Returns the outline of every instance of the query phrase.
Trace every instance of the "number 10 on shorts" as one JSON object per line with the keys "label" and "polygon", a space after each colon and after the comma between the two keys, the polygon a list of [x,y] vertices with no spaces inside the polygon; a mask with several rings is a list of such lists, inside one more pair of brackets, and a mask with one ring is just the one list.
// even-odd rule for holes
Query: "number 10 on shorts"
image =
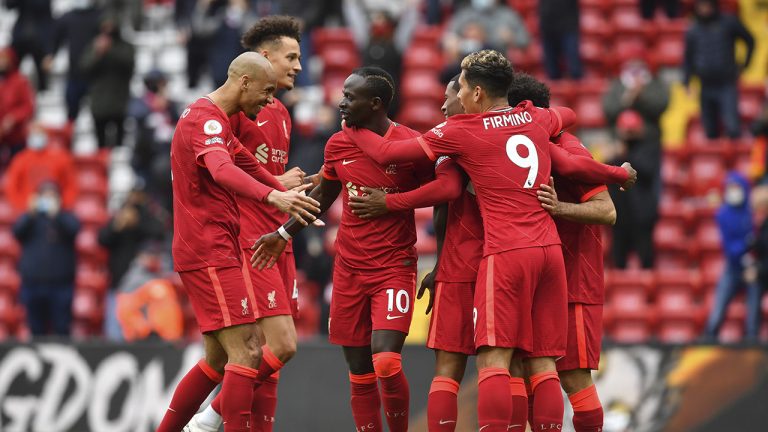
{"label": "number 10 on shorts", "polygon": [[408,313],[410,305],[410,301],[408,293],[406,290],[398,290],[396,294],[394,289],[387,289],[386,291],[388,299],[388,312],[394,311],[395,305],[400,313]]}

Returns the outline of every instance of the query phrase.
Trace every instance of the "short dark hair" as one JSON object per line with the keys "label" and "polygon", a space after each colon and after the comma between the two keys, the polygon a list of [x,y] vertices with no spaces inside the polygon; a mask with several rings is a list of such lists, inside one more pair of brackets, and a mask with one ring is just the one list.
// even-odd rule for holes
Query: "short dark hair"
{"label": "short dark hair", "polygon": [[461,67],[465,74],[465,78],[471,87],[480,86],[487,92],[490,97],[505,97],[512,82],[514,70],[510,62],[500,53],[494,50],[482,50],[468,55],[461,61]]}
{"label": "short dark hair", "polygon": [[394,96],[395,88],[394,80],[390,74],[382,68],[375,66],[366,66],[354,70],[352,74],[365,78],[366,87],[372,97],[379,97],[385,107],[389,107]]}
{"label": "short dark hair", "polygon": [[530,75],[522,72],[518,72],[514,74],[512,83],[507,94],[508,102],[511,106],[516,106],[521,102],[527,100],[531,100],[535,107],[548,108],[550,105],[550,90],[547,85]]}
{"label": "short dark hair", "polygon": [[266,43],[274,43],[279,42],[282,37],[287,37],[300,42],[301,38],[300,28],[298,20],[295,17],[280,15],[270,16],[260,19],[244,33],[241,39],[241,43],[243,47],[249,50],[256,50]]}
{"label": "short dark hair", "polygon": [[449,83],[453,83],[451,86],[451,87],[454,91],[458,92],[460,88],[459,80],[460,76],[460,72],[450,79]]}

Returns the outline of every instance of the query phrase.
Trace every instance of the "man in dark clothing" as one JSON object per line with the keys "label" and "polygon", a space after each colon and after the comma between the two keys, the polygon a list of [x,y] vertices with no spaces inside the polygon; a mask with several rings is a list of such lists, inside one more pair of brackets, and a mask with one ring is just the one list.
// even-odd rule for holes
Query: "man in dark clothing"
{"label": "man in dark clothing", "polygon": [[[720,14],[716,0],[697,0],[694,7],[695,21],[686,34],[684,60],[684,84],[688,86],[691,76],[696,75],[701,81],[701,90],[700,99],[702,123],[708,138],[714,139],[720,136],[718,119],[722,120],[726,135],[733,140],[741,135],[741,128],[738,110],[738,80],[741,71],[749,65],[755,45],[753,37],[739,20],[733,16]],[[737,40],[741,40],[746,44],[747,50],[743,64],[736,64],[734,44]]]}
{"label": "man in dark clothing", "polygon": [[107,312],[105,322],[105,330],[106,336],[112,339],[120,339],[122,334],[114,312],[116,290],[144,243],[153,240],[162,241],[164,233],[163,224],[153,215],[148,206],[146,193],[140,188],[135,188],[128,196],[123,205],[100,231],[98,237],[99,243],[107,249],[109,253],[108,267],[111,277],[110,290],[107,297]]}
{"label": "man in dark clothing", "polygon": [[5,4],[8,9],[18,9],[18,16],[12,32],[12,46],[19,59],[19,64],[28,54],[33,57],[37,75],[37,87],[40,92],[48,88],[48,71],[50,64],[45,59],[50,50],[52,39],[53,20],[51,10],[51,0],[6,0]]}
{"label": "man in dark clothing", "polygon": [[617,160],[628,161],[638,170],[638,181],[633,189],[627,192],[619,192],[614,188],[610,191],[619,217],[613,229],[613,252],[614,264],[620,268],[625,268],[628,254],[633,250],[638,254],[644,268],[652,268],[654,259],[653,232],[658,216],[658,204],[660,197],[661,144],[660,117],[668,105],[669,92],[666,86],[657,78],[652,75],[644,62],[638,59],[628,60],[623,67],[619,78],[613,81],[603,99],[603,108],[608,124],[615,127],[615,132],[622,144],[622,149]]}
{"label": "man in dark clothing", "polygon": [[32,334],[37,337],[48,334],[49,327],[55,335],[65,336],[69,335],[76,266],[75,238],[80,228],[80,223],[72,213],[61,211],[59,188],[53,181],[40,184],[37,195],[31,200],[29,211],[21,216],[12,227],[14,235],[21,245],[22,252],[19,264],[21,279],[20,302],[25,306],[28,325]]}
{"label": "man in dark clothing", "polygon": [[563,75],[560,66],[561,59],[565,61],[569,76],[573,79],[580,79],[583,74],[579,46],[579,9],[578,0],[541,0],[538,4],[538,8],[545,67],[548,78],[554,80],[561,79]]}
{"label": "man in dark clothing", "polygon": [[[113,18],[105,18],[100,25],[100,32],[83,55],[80,61],[80,66],[86,78],[90,84],[89,95],[95,130],[99,148],[122,145],[124,133],[124,125],[130,93],[130,83],[134,68],[134,47],[122,38],[119,28]],[[108,130],[111,126],[114,130],[114,137],[108,140]]]}
{"label": "man in dark clothing", "polygon": [[78,115],[82,99],[88,91],[88,82],[83,72],[78,66],[85,50],[99,33],[99,24],[103,11],[95,5],[95,0],[81,0],[77,6],[63,15],[56,21],[54,43],[52,52],[53,56],[62,45],[66,43],[70,66],[67,71],[65,97],[67,108],[68,121],[74,122]]}

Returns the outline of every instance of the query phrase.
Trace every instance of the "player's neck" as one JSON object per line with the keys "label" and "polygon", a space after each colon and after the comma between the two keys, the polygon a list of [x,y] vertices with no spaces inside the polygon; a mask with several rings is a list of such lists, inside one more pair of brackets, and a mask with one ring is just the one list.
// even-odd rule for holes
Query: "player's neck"
{"label": "player's neck", "polygon": [[374,118],[364,123],[361,127],[369,130],[381,136],[384,136],[388,130],[391,124],[391,122],[388,117],[384,116],[380,117]]}
{"label": "player's neck", "polygon": [[510,106],[506,98],[495,98],[481,104],[481,112],[486,112],[505,108]]}
{"label": "player's neck", "polygon": [[226,86],[221,86],[206,96],[225,113],[229,117],[236,113],[240,111],[239,107],[234,97],[228,97],[227,93]]}

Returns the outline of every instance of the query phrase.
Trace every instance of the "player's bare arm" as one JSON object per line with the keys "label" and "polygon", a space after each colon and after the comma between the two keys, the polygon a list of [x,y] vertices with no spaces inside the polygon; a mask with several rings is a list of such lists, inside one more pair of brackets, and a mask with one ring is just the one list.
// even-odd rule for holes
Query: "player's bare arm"
{"label": "player's bare arm", "polygon": [[278,181],[287,189],[292,189],[304,184],[305,180],[306,173],[298,167],[293,167],[287,171],[283,174],[275,176]]}
{"label": "player's bare arm", "polygon": [[553,178],[551,176],[549,184],[542,184],[537,192],[537,196],[543,208],[547,210],[552,216],[579,223],[588,224],[613,225],[616,221],[616,211],[612,200],[608,191],[602,191],[589,198],[587,201],[580,203],[573,203],[561,201],[558,199]]}
{"label": "player's bare arm", "polygon": [[[275,232],[263,236],[250,248],[255,251],[251,258],[251,265],[260,269],[272,267],[285,248],[289,239],[300,232],[306,225],[296,218],[292,217],[288,221]],[[318,206],[314,216],[319,217],[329,209],[340,193],[342,188],[341,182],[337,180],[330,180],[323,177],[318,185],[309,196],[312,200],[318,203]],[[304,185],[305,188],[310,185]]]}

